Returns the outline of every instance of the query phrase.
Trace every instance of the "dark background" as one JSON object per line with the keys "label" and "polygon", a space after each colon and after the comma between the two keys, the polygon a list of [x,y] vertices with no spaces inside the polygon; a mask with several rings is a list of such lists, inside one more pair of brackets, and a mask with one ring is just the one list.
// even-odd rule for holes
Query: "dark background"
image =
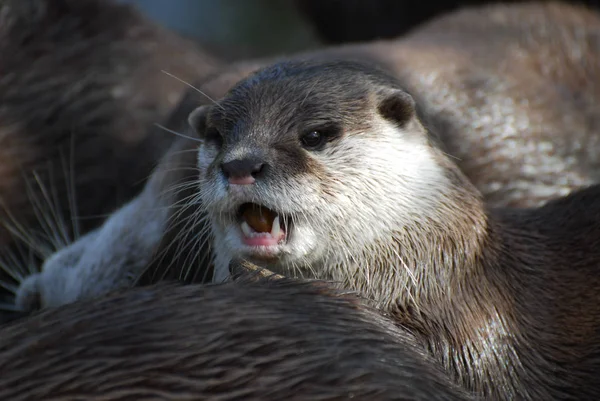
{"label": "dark background", "polygon": [[[291,52],[312,48],[325,43],[331,44],[394,37],[435,16],[463,6],[490,3],[495,1],[475,0],[447,0],[443,1],[413,0],[118,0],[123,3],[135,4],[153,19],[178,32],[217,49],[225,49],[225,55],[232,55],[236,58],[244,58]],[[577,1],[597,7],[600,0]],[[513,0],[504,0],[509,3],[520,2]]]}

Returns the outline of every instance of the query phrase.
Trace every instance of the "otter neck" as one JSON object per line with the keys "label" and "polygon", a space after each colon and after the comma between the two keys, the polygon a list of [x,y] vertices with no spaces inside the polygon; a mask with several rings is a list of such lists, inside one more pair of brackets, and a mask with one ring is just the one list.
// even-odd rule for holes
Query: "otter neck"
{"label": "otter neck", "polygon": [[460,172],[451,181],[459,181],[441,200],[434,214],[419,222],[403,227],[358,252],[338,257],[334,264],[331,259],[319,266],[328,278],[342,283],[344,287],[356,290],[375,301],[379,307],[391,314],[399,323],[414,332],[431,352],[459,382],[481,394],[493,394],[492,377],[485,376],[493,371],[496,379],[499,371],[503,371],[507,383],[512,381],[509,370],[519,370],[519,366],[506,366],[498,356],[513,352],[513,343],[507,339],[515,323],[506,319],[512,307],[500,289],[506,288],[499,264],[503,249],[502,236],[496,222],[487,212],[480,195]]}
{"label": "otter neck", "polygon": [[495,229],[487,213],[481,196],[463,174],[452,166],[445,166],[448,173],[445,188],[439,191],[435,203],[431,203],[427,209],[415,210],[414,219],[407,222],[403,211],[396,216],[388,215],[384,218],[394,221],[392,229],[366,244],[361,249],[349,247],[342,249],[332,249],[313,270],[321,272],[327,278],[342,282],[347,286],[361,292],[377,302],[378,306],[387,310],[402,307],[418,309],[444,307],[456,294],[451,291],[483,275],[482,259],[495,259],[493,244],[497,242]]}

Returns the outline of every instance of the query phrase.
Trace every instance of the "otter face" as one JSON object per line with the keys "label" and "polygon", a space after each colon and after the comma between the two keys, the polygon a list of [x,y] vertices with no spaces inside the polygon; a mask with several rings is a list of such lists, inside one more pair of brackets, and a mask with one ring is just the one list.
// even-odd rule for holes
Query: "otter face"
{"label": "otter face", "polygon": [[198,156],[200,175],[200,197],[211,221],[215,244],[216,281],[228,277],[227,265],[232,258],[244,258],[268,265],[270,269],[279,273],[323,278],[328,272],[313,270],[335,263],[343,263],[394,233],[399,224],[409,224],[419,220],[422,210],[434,208],[437,186],[444,176],[436,164],[425,130],[416,117],[412,98],[383,73],[357,63],[337,61],[333,62],[291,62],[278,64],[260,71],[234,87],[224,99],[214,106],[203,106],[192,113],[189,121],[203,139]]}

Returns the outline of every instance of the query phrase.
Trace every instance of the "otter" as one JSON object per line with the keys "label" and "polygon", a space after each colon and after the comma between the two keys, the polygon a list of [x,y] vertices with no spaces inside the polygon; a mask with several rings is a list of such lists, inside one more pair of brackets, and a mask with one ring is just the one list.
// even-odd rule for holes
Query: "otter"
{"label": "otter", "polygon": [[286,61],[263,69],[237,84],[216,105],[202,106],[190,115],[190,123],[203,141],[198,153],[199,195],[211,225],[216,281],[228,279],[231,258],[245,258],[281,275],[331,280],[366,296],[415,334],[430,352],[461,385],[487,399],[598,399],[600,395],[600,308],[598,304],[600,287],[600,184],[585,188],[536,208],[494,208],[486,205],[480,193],[439,145],[439,136],[418,109],[418,104],[394,77],[358,61]]}
{"label": "otter", "polygon": [[5,56],[0,62],[0,211],[0,264],[6,271],[0,270],[0,304],[13,302],[13,295],[7,289],[17,286],[19,276],[25,274],[17,268],[28,260],[12,260],[22,247],[35,248],[37,258],[45,259],[53,252],[99,225],[107,215],[139,193],[147,177],[173,141],[173,136],[152,125],[167,118],[188,87],[160,71],[166,71],[184,80],[195,80],[206,76],[219,66],[219,61],[201,46],[183,39],[151,22],[132,7],[105,0],[5,0],[0,3],[0,49]]}
{"label": "otter", "polygon": [[184,286],[163,284],[115,293],[93,301],[75,303],[39,314],[0,329],[0,399],[8,401],[54,399],[116,400],[129,399],[175,400],[308,400],[472,400],[472,396],[457,387],[427,355],[410,334],[395,325],[358,297],[324,282],[258,278],[248,275],[226,284],[205,286],[195,285]]}

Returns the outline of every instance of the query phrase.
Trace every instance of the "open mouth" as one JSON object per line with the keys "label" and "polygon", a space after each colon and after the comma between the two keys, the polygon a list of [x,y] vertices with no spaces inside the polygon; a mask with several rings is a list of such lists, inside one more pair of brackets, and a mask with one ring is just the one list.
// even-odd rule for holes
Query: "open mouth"
{"label": "open mouth", "polygon": [[285,241],[288,227],[286,225],[285,219],[279,214],[270,209],[260,205],[252,203],[245,203],[240,208],[238,213],[243,243],[248,246],[263,247],[274,247]]}

